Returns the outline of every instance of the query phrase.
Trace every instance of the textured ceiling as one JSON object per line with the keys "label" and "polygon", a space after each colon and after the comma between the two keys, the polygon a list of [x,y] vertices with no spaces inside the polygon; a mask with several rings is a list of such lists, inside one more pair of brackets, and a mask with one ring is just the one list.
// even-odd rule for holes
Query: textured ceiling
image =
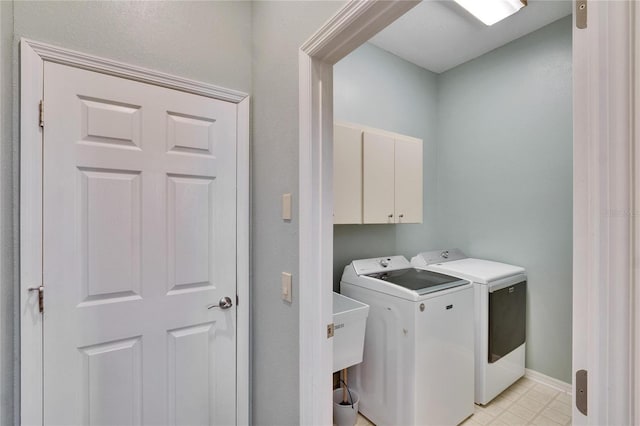
{"label": "textured ceiling", "polygon": [[453,1],[425,0],[370,40],[371,43],[404,59],[436,73],[440,73],[484,54],[570,14],[572,6],[571,0],[529,0],[528,5],[515,14],[491,26],[486,26]]}

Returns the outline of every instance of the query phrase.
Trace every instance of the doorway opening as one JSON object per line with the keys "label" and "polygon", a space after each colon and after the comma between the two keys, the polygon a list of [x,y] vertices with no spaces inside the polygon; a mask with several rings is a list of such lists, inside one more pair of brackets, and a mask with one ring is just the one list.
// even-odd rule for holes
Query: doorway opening
{"label": "doorway opening", "polygon": [[[454,3],[424,1],[333,66],[334,142],[334,181],[333,290],[350,296],[350,287],[341,289],[341,275],[353,260],[401,256],[410,261],[421,252],[450,250],[448,258],[437,258],[434,263],[453,261],[464,256],[523,267],[527,276],[526,309],[521,308],[523,328],[505,333],[524,337],[506,353],[511,357],[485,364],[487,369],[511,365],[513,376],[490,376],[501,383],[501,393],[521,376],[558,389],[557,395],[549,390],[550,399],[565,393],[556,411],[546,413],[565,423],[572,413],[566,395],[571,390],[572,220],[572,27],[570,2],[532,3],[507,19],[488,27]],[[372,352],[390,352],[373,348],[380,330],[369,328],[365,348],[370,358],[349,371],[354,389],[363,399],[362,412],[380,420],[392,410],[367,402],[373,397],[363,385],[384,376],[377,371],[393,370],[394,358],[386,357],[372,369]],[[439,423],[459,422],[474,408],[462,385],[458,394],[464,395],[458,420],[440,418]],[[478,386],[475,402],[488,404],[498,391]],[[451,314],[441,318],[447,328],[458,322],[474,322],[474,318],[462,319]],[[543,416],[542,408],[533,403],[524,408],[528,416]],[[476,356],[476,382],[480,384],[485,358]],[[489,317],[478,296],[476,320]],[[371,305],[369,325],[383,318]],[[490,326],[476,326],[476,334],[481,337]],[[489,351],[476,341],[476,354]],[[463,361],[458,368],[448,367],[452,372],[469,368]],[[456,405],[455,397],[448,402],[442,401],[437,406]],[[487,270],[487,280],[494,281],[496,272]],[[343,129],[360,129],[353,137]],[[352,294],[361,303],[368,295]],[[397,329],[391,317],[385,326]],[[435,356],[438,347],[429,346],[429,353]],[[360,150],[351,152],[351,146],[359,142]],[[516,412],[527,400],[511,407]],[[458,383],[452,373],[446,382]],[[400,351],[400,342],[392,346]]]}
{"label": "doorway opening", "polygon": [[[571,377],[580,369],[589,369],[590,421],[608,423],[615,417],[629,423],[630,408],[634,403],[633,386],[629,379],[631,370],[613,372],[603,367],[615,359],[627,360],[620,365],[629,365],[634,355],[633,342],[627,337],[634,326],[628,303],[632,295],[628,285],[607,285],[619,279],[629,283],[632,260],[628,237],[632,221],[629,215],[618,221],[608,212],[619,207],[626,211],[634,203],[631,194],[632,171],[626,159],[633,142],[633,120],[629,110],[633,71],[632,38],[633,26],[625,16],[634,16],[636,10],[630,2],[589,4],[589,28],[578,31],[573,20],[574,116],[573,253],[573,361]],[[406,2],[390,3],[370,2],[363,4],[350,3],[301,47],[300,62],[300,271],[308,284],[301,290],[300,337],[301,423],[327,423],[331,422],[330,374],[333,343],[327,337],[327,327],[331,322],[331,294],[333,251],[332,142],[333,128],[333,65],[414,6]],[[611,391],[602,386],[607,382],[625,402],[615,410],[610,409],[613,400]],[[613,104],[624,113],[611,122],[610,112]],[[619,146],[606,145],[607,136],[620,141]],[[588,330],[598,330],[593,338],[587,339]],[[580,414],[577,424],[587,420]],[[607,298],[598,298],[605,291]],[[603,49],[589,49],[597,45]],[[607,267],[616,264],[615,270]]]}

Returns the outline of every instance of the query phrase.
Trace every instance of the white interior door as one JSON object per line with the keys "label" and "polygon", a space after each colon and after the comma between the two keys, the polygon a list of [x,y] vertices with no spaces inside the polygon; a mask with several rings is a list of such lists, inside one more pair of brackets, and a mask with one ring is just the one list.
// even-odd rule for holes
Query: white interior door
{"label": "white interior door", "polygon": [[[103,425],[164,424],[189,425],[232,424],[236,422],[236,110],[235,104],[56,64],[45,62],[44,95],[45,108],[43,194],[43,277],[45,290],[44,335],[44,424]],[[206,309],[224,297],[231,297],[233,307]]]}

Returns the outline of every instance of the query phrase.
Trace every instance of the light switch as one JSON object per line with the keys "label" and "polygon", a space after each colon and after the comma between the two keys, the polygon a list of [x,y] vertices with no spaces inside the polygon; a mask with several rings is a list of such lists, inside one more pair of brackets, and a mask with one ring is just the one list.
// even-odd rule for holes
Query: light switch
{"label": "light switch", "polygon": [[292,301],[291,291],[292,287],[292,277],[291,273],[283,272],[282,271],[281,287],[282,299],[287,302],[291,303]]}
{"label": "light switch", "polygon": [[291,220],[291,193],[286,193],[282,195],[282,219],[285,220]]}

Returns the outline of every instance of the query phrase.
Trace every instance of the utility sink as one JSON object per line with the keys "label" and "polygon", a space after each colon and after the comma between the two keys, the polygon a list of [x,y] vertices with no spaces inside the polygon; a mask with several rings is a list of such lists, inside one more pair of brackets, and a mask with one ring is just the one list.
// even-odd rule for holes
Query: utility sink
{"label": "utility sink", "polygon": [[333,349],[333,371],[335,372],[362,362],[366,322],[370,306],[335,292],[333,294],[333,320],[334,326]]}

